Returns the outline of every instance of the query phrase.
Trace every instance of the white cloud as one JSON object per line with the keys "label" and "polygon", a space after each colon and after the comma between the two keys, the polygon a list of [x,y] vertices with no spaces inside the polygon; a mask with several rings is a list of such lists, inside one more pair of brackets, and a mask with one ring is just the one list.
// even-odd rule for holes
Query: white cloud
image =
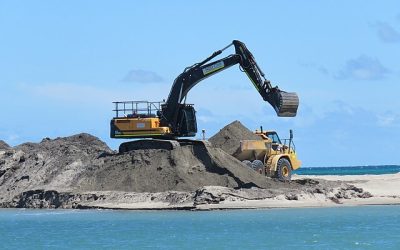
{"label": "white cloud", "polygon": [[348,60],[342,70],[339,71],[335,76],[335,78],[341,80],[345,79],[362,80],[379,80],[385,78],[388,73],[390,72],[387,68],[383,66],[377,58],[373,58],[365,55],[362,55],[357,58]]}
{"label": "white cloud", "polygon": [[69,83],[55,83],[51,84],[31,85],[26,84],[19,86],[23,91],[29,94],[40,98],[44,98],[59,102],[65,102],[73,104],[97,105],[100,103],[105,103],[108,105],[114,101],[146,100],[151,101],[160,101],[166,97],[167,91],[164,84],[158,84],[144,85],[139,88],[135,88],[131,86],[121,86],[115,87],[114,86],[101,87],[90,85],[81,85]]}
{"label": "white cloud", "polygon": [[31,92],[33,94],[42,97],[48,98],[55,99],[59,101],[76,102],[91,102],[101,100],[108,100],[112,94],[109,93],[111,91],[88,85],[82,85],[70,84],[58,83],[56,84],[32,85],[33,86],[24,85],[24,89]]}
{"label": "white cloud", "polygon": [[313,62],[305,62],[301,61],[300,63],[299,61],[299,65],[305,68],[315,69],[316,70],[323,75],[329,75],[330,73],[328,69],[324,66]]}
{"label": "white cloud", "polygon": [[382,41],[386,43],[396,43],[400,42],[400,33],[394,28],[389,24],[385,22],[378,22],[375,24],[375,28],[376,26],[378,36],[381,40]]}
{"label": "white cloud", "polygon": [[303,105],[299,105],[299,107],[297,116],[294,120],[294,125],[297,127],[302,127],[302,128],[311,126],[311,125],[315,124],[315,122],[321,118],[321,115],[318,115],[310,106],[306,104],[301,104]]}
{"label": "white cloud", "polygon": [[203,109],[199,109],[198,111],[197,109],[196,115],[197,121],[205,124],[210,123],[212,123],[218,121],[218,116],[214,114],[214,113],[209,110]]}
{"label": "white cloud", "polygon": [[9,134],[5,137],[5,141],[10,145],[15,145],[19,143],[21,139],[21,137],[17,134]]}
{"label": "white cloud", "polygon": [[383,114],[378,114],[377,117],[377,125],[381,127],[390,127],[399,126],[400,118],[400,116],[392,113],[387,113]]}
{"label": "white cloud", "polygon": [[127,74],[122,80],[122,81],[127,82],[148,83],[156,83],[164,81],[162,80],[164,79],[155,72],[139,69],[132,69],[134,70],[130,70]]}

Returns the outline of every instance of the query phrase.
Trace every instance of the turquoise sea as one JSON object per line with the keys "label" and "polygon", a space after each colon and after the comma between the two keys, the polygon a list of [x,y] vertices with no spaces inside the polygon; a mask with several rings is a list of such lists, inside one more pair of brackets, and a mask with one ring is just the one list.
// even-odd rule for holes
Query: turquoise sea
{"label": "turquoise sea", "polygon": [[121,211],[99,210],[26,210],[6,209],[0,210],[0,249],[297,249],[400,249],[400,206],[365,206],[361,207],[280,209],[217,211],[196,212],[182,211]]}
{"label": "turquoise sea", "polygon": [[373,175],[390,174],[400,173],[400,165],[381,165],[379,166],[360,166],[338,167],[316,167],[312,168],[308,167],[303,167],[295,171],[294,170],[294,174],[303,175],[364,175],[369,174]]}

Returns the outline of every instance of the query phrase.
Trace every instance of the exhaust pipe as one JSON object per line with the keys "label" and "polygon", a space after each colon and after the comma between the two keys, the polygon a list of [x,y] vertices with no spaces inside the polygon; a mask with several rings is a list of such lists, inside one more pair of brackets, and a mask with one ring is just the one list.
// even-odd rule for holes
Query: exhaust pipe
{"label": "exhaust pipe", "polygon": [[290,135],[289,140],[289,145],[288,150],[289,148],[288,152],[290,153],[292,141],[293,139],[293,132],[291,128],[289,131]]}

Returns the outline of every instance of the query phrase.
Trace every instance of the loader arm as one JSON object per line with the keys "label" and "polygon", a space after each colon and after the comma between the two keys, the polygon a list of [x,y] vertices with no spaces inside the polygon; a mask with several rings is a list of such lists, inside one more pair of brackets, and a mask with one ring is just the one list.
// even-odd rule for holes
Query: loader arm
{"label": "loader arm", "polygon": [[[278,116],[285,117],[291,117],[296,116],[299,100],[296,93],[290,93],[282,91],[277,87],[272,87],[269,81],[266,79],[264,74],[257,64],[252,54],[246,47],[244,43],[236,40],[224,48],[213,53],[212,55],[201,62],[188,67],[175,79],[167,100],[163,106],[160,115],[162,125],[170,127],[176,136],[183,136],[180,130],[182,119],[182,112],[186,109],[187,105],[182,103],[185,99],[189,91],[198,83],[206,78],[224,70],[234,65],[239,64],[241,69],[245,72],[257,90],[264,100],[271,104]],[[235,53],[221,59],[211,62],[210,61],[232,45],[235,47]]]}

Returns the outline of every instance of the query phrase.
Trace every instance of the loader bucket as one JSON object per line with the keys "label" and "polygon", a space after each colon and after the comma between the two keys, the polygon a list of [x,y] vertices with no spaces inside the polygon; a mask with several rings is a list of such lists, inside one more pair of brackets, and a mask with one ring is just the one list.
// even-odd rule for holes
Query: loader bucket
{"label": "loader bucket", "polygon": [[295,117],[297,113],[297,111],[299,104],[299,99],[297,94],[293,92],[288,92],[282,91],[277,88],[276,88],[268,94],[269,95],[265,99],[272,105],[276,112],[279,117]]}

